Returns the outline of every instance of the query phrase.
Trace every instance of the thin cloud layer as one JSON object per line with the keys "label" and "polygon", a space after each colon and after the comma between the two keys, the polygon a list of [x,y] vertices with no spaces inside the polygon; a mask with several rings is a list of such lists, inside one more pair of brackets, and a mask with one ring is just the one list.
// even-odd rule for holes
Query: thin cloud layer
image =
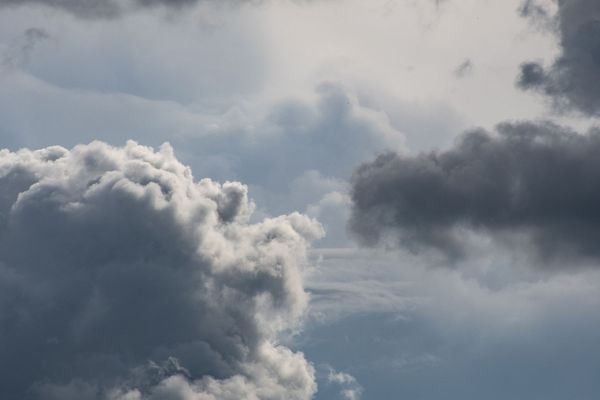
{"label": "thin cloud layer", "polygon": [[[565,0],[558,2],[558,10],[554,18],[560,40],[560,54],[550,67],[546,68],[540,62],[527,62],[521,65],[521,73],[517,82],[519,87],[540,92],[550,97],[558,110],[576,110],[592,116],[600,115],[600,2],[593,0]],[[521,10],[522,14],[537,19],[550,20],[547,8],[529,0],[524,3]]]}
{"label": "thin cloud layer", "polygon": [[277,343],[280,332],[296,327],[308,303],[300,274],[309,242],[322,236],[322,229],[317,222],[297,213],[248,224],[253,208],[244,185],[236,182],[216,183],[208,179],[195,182],[189,169],[177,161],[170,146],[164,144],[158,152],[130,141],[123,149],[97,142],[72,148],[51,147],[35,151],[0,151],[0,334],[3,384],[0,388],[1,399],[187,399],[308,399],[316,391],[313,367],[301,355]]}
{"label": "thin cloud layer", "polygon": [[[187,6],[193,5],[203,0],[102,0],[1,0],[0,7],[33,6],[43,6],[68,12],[78,17],[85,18],[101,18],[108,19],[118,17],[125,13],[131,12],[143,8],[162,7],[179,10]],[[239,3],[246,1],[240,0]]]}
{"label": "thin cloud layer", "polygon": [[600,181],[600,132],[594,129],[584,136],[551,124],[518,123],[500,125],[494,134],[481,130],[468,133],[450,150],[408,156],[392,153],[381,155],[375,161],[364,164],[356,170],[352,182],[353,210],[350,225],[352,230],[363,242],[374,245],[390,235],[398,239],[400,244],[412,250],[435,248],[453,257],[464,256],[469,231],[489,234],[496,239],[511,240],[532,249],[537,256],[544,260],[569,258],[571,263],[587,259],[598,259],[600,252],[597,245],[600,235],[600,214],[597,206],[600,201],[600,192],[597,188]]}

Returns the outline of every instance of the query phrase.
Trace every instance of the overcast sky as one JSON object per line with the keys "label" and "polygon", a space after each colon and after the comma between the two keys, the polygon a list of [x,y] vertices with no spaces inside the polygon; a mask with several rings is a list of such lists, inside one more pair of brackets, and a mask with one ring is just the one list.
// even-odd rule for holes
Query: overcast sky
{"label": "overcast sky", "polygon": [[0,255],[0,398],[10,400],[356,400],[360,399],[453,400],[593,400],[600,391],[600,319],[600,129],[600,2],[591,0],[0,0]]}

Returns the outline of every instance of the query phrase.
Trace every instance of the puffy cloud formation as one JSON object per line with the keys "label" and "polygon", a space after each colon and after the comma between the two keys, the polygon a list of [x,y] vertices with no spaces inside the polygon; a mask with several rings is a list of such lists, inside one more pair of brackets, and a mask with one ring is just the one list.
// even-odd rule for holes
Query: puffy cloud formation
{"label": "puffy cloud formation", "polygon": [[348,373],[340,372],[330,369],[327,380],[331,383],[337,384],[342,387],[340,394],[341,398],[347,400],[360,400],[363,389],[354,377]]}
{"label": "puffy cloud formation", "polygon": [[467,133],[449,150],[409,156],[392,153],[381,155],[375,161],[364,164],[356,170],[352,182],[353,208],[350,227],[365,243],[372,244],[390,237],[399,238],[401,244],[412,250],[418,250],[425,247],[438,249],[453,257],[464,256],[469,232],[486,233],[497,239],[507,240],[530,247],[541,260],[558,260],[569,257],[571,262],[597,259],[600,255],[597,243],[600,238],[600,214],[597,206],[600,201],[600,192],[597,184],[600,180],[600,131],[593,130],[584,136],[552,124],[519,123],[507,124],[498,125],[496,134],[480,130]]}
{"label": "puffy cloud formation", "polygon": [[195,181],[189,169],[177,161],[170,146],[165,143],[158,152],[130,141],[123,149],[96,142],[69,150],[54,146],[39,150],[0,151],[0,344],[1,399],[121,400],[148,399],[309,399],[316,390],[314,370],[301,353],[296,353],[277,342],[282,331],[296,328],[308,301],[300,277],[309,242],[323,235],[319,223],[297,213],[249,224],[253,207],[244,185],[236,182],[216,183],[208,179]]}
{"label": "puffy cloud formation", "polygon": [[[575,109],[589,115],[600,115],[600,2],[593,0],[562,0],[558,2],[558,10],[554,18],[560,40],[561,53],[549,68],[545,68],[538,62],[529,62],[522,64],[518,84],[521,88],[539,91],[552,98],[555,106],[559,109]],[[527,0],[521,10],[524,15],[531,16],[536,19],[551,19],[548,9],[537,3]]]}
{"label": "puffy cloud formation", "polygon": [[[405,148],[405,135],[391,125],[387,115],[375,108],[363,107],[355,93],[339,84],[324,81],[315,88],[315,103],[293,99],[277,102],[260,121],[253,120],[250,111],[246,111],[242,123],[212,135],[190,139],[190,144],[209,155],[223,157],[217,165],[227,165],[229,169],[239,171],[245,182],[258,183],[270,188],[286,187],[293,179],[314,169],[323,175],[338,178],[348,178],[357,164],[369,158],[373,153],[387,149],[401,150]],[[273,165],[285,165],[287,168],[272,168]],[[208,160],[215,163],[213,158]]]}

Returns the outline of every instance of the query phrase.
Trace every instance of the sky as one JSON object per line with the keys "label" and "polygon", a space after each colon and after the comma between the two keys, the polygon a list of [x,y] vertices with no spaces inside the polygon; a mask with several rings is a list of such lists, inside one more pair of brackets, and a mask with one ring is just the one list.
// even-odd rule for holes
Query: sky
{"label": "sky", "polygon": [[0,0],[0,360],[0,398],[10,400],[356,400],[360,399],[453,400],[593,400],[600,391],[600,321],[596,315],[600,307],[600,128],[600,2],[587,0]]}

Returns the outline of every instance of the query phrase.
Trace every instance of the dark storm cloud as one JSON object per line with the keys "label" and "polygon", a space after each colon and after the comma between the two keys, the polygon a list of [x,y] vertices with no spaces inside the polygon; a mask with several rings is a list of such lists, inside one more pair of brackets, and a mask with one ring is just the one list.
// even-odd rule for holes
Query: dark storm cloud
{"label": "dark storm cloud", "polygon": [[[589,115],[600,115],[600,3],[596,0],[560,0],[558,4],[558,12],[554,18],[557,32],[560,39],[561,53],[549,68],[537,62],[526,62],[521,67],[521,72],[517,83],[519,87],[538,91],[550,97],[553,101],[555,107],[560,110],[577,110]],[[523,15],[532,17],[536,20],[544,19],[548,20],[553,18],[549,16],[547,9],[533,1],[529,0],[523,4],[521,11]]]}
{"label": "dark storm cloud", "polygon": [[467,133],[450,150],[409,156],[390,153],[379,156],[375,161],[364,164],[356,170],[352,180],[353,213],[350,224],[352,230],[367,244],[375,244],[388,234],[399,239],[401,244],[411,249],[430,247],[439,249],[452,256],[461,256],[464,251],[464,236],[457,231],[464,229],[488,233],[497,238],[518,238],[534,248],[537,255],[546,260],[571,256],[575,259],[600,258],[600,157],[600,131],[594,130],[583,136],[552,124],[517,123],[499,125],[495,134],[480,130]]}
{"label": "dark storm cloud", "polygon": [[[56,9],[61,9],[82,18],[114,18],[131,11],[142,8],[163,7],[174,9],[180,9],[197,3],[204,0],[122,0],[0,0],[0,6],[11,7],[30,5],[40,5]],[[224,3],[245,2],[245,0],[234,1],[232,0]]]}
{"label": "dark storm cloud", "polygon": [[130,141],[123,149],[96,142],[71,149],[52,147],[36,151],[0,152],[0,360],[0,399],[37,399],[85,400],[194,399],[309,399],[315,390],[314,371],[302,355],[277,344],[278,333],[297,324],[308,302],[299,271],[309,241],[323,234],[318,223],[296,213],[251,224],[247,223],[254,205],[248,200],[246,186],[233,182],[219,184],[207,179],[195,182],[189,169],[178,162],[167,144],[157,152]]}

